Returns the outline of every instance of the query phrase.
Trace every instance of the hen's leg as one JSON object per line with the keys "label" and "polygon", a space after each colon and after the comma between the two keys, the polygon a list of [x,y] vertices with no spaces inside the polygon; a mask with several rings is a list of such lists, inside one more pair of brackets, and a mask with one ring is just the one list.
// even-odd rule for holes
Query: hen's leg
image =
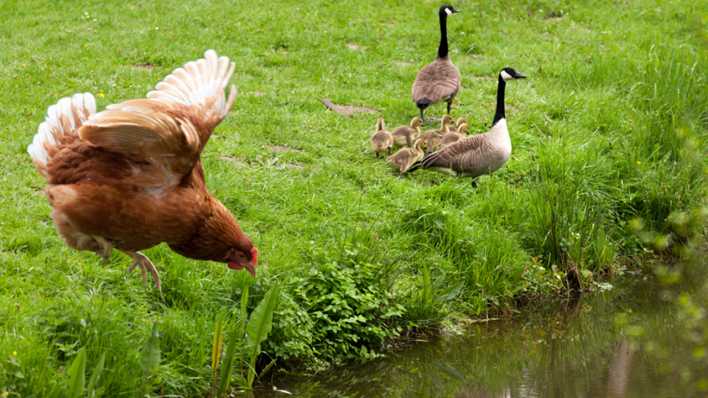
{"label": "hen's leg", "polygon": [[147,272],[149,271],[157,289],[161,292],[161,282],[156,268],[148,258],[139,252],[126,252],[134,261],[128,269],[128,273],[129,273],[138,266],[141,270],[142,274],[144,283],[147,283]]}
{"label": "hen's leg", "polygon": [[105,262],[109,261],[112,251],[113,247],[112,243],[101,237],[97,236],[93,236],[93,238],[98,244],[99,248],[96,252],[103,260]]}

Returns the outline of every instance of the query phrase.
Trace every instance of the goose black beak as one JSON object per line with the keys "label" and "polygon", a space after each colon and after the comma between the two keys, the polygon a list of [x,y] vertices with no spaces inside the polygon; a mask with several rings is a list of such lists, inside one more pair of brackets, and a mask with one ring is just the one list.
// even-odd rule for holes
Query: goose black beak
{"label": "goose black beak", "polygon": [[515,77],[514,75],[514,78],[519,79],[524,79],[528,77],[522,74],[518,73],[517,73]]}

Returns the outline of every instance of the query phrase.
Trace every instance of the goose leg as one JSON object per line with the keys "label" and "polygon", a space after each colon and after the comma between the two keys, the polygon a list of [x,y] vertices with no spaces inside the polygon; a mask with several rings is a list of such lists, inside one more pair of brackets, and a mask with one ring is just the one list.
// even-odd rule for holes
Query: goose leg
{"label": "goose leg", "polygon": [[447,102],[447,114],[449,115],[451,111],[452,101],[452,100],[448,101]]}
{"label": "goose leg", "polygon": [[161,282],[156,268],[148,258],[139,252],[124,252],[129,255],[133,259],[133,263],[129,267],[127,272],[129,273],[138,266],[141,270],[144,284],[148,283],[147,282],[147,272],[149,271],[151,275],[156,287],[161,294]]}
{"label": "goose leg", "polygon": [[420,112],[420,114],[421,122],[424,123],[425,121],[424,113],[423,108],[419,108]]}
{"label": "goose leg", "polygon": [[478,187],[477,178],[475,177],[476,178],[472,178],[471,184],[473,186],[471,187],[476,189]]}

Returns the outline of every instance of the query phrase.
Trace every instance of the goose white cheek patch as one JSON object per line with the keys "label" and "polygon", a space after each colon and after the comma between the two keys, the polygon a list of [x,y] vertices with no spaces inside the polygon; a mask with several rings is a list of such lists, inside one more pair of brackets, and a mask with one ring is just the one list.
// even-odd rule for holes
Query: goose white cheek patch
{"label": "goose white cheek patch", "polygon": [[445,11],[448,16],[452,14],[452,12],[449,8],[445,8]]}
{"label": "goose white cheek patch", "polygon": [[500,75],[505,81],[508,80],[512,79],[512,76],[505,71],[501,71]]}

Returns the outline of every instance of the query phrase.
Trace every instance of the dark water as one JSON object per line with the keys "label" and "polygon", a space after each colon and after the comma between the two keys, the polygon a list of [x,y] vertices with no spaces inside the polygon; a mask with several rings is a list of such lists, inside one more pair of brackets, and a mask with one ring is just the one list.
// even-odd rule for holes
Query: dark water
{"label": "dark water", "polygon": [[260,387],[255,395],[261,397],[285,397],[290,395],[271,389],[278,388],[299,397],[590,397],[707,397],[708,393],[696,392],[695,385],[705,368],[690,359],[695,347],[680,337],[682,332],[675,330],[678,320],[675,304],[662,300],[662,290],[649,283],[640,283],[581,298],[578,302],[558,302],[524,310],[525,315],[509,320],[471,324],[463,336],[445,336],[426,342],[419,342],[379,360],[310,377],[270,375],[272,384]]}

